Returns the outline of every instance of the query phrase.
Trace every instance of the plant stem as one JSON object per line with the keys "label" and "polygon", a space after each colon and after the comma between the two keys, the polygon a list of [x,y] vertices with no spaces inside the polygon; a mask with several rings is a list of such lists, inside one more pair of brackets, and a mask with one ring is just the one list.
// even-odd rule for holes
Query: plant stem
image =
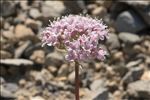
{"label": "plant stem", "polygon": [[76,100],[79,100],[79,63],[77,62],[75,62],[75,94]]}

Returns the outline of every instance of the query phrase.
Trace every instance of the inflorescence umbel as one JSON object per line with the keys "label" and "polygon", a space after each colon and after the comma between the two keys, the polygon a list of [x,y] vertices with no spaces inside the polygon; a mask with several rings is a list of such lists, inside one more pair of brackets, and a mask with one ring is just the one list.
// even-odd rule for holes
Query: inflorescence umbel
{"label": "inflorescence umbel", "polygon": [[42,39],[43,45],[47,44],[49,46],[54,46],[58,48],[59,49],[64,49],[67,51],[66,60],[71,61],[85,61],[87,60],[96,58],[100,60],[104,60],[107,53],[103,48],[98,46],[99,42],[99,40],[103,40],[106,38],[108,38],[108,31],[107,26],[103,24],[102,20],[94,19],[88,16],[76,15],[68,15],[70,16],[65,16],[56,20],[52,22],[50,22],[50,25],[43,31],[42,35]]}

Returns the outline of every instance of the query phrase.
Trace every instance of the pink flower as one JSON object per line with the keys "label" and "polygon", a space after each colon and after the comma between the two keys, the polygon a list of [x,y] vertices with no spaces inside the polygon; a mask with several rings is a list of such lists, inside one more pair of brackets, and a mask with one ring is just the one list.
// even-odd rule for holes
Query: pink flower
{"label": "pink flower", "polygon": [[77,15],[70,15],[68,16],[62,17],[62,18],[50,23],[50,25],[43,31],[42,36],[42,41],[44,46],[46,44],[50,46],[55,46],[60,49],[64,49],[67,51],[66,60],[71,61],[85,61],[90,59],[94,59],[96,58],[100,60],[104,60],[105,59],[106,51],[104,50],[100,47],[98,47],[98,42],[99,40],[103,40],[108,37],[108,31],[107,26],[104,25],[102,21],[103,20],[93,19],[90,17],[81,16]]}

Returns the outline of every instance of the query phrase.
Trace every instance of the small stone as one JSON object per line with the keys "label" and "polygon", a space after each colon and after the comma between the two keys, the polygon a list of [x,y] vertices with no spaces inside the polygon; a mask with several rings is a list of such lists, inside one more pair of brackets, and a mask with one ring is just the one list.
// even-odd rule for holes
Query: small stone
{"label": "small stone", "polygon": [[14,94],[10,91],[6,89],[2,86],[0,84],[1,93],[0,94],[0,98],[2,98],[4,100],[10,99],[8,100],[12,99],[16,99],[15,98]]}
{"label": "small stone", "polygon": [[10,40],[13,40],[15,37],[13,33],[14,32],[8,31],[3,31],[2,34],[4,37]]}
{"label": "small stone", "polygon": [[25,79],[21,79],[20,81],[19,79],[19,85],[22,87],[24,87],[26,84],[27,83]]}
{"label": "small stone", "polygon": [[[15,3],[7,1],[4,2],[3,0],[1,3],[0,1],[0,5],[1,11],[0,12],[0,16],[4,17],[8,17],[16,14],[16,7]],[[7,8],[7,12],[6,10]]]}
{"label": "small stone", "polygon": [[4,88],[8,90],[13,93],[17,91],[19,88],[17,84],[13,83],[6,83],[5,85],[4,83]]}
{"label": "small stone", "polygon": [[33,39],[34,34],[32,30],[29,28],[21,24],[18,24],[15,29],[15,37],[18,39],[28,39],[32,37]]}
{"label": "small stone", "polygon": [[63,54],[56,51],[55,52],[49,53],[46,57],[46,59],[45,64],[48,65],[60,66],[63,62],[64,60],[64,55]]}
{"label": "small stone", "polygon": [[72,71],[68,76],[68,80],[72,83],[74,83],[75,75],[75,71]]}
{"label": "small stone", "polygon": [[110,8],[112,4],[113,0],[106,1],[104,0],[96,0],[96,4],[100,4],[98,5],[103,6],[107,8]]}
{"label": "small stone", "polygon": [[104,88],[100,88],[100,90],[98,91],[93,95],[92,100],[108,100],[108,90]]}
{"label": "small stone", "polygon": [[42,15],[39,11],[39,10],[35,8],[32,8],[29,10],[29,14],[32,18],[36,19],[42,16]]}
{"label": "small stone", "polygon": [[115,52],[117,53],[113,54],[113,59],[116,60],[120,60],[118,61],[123,60],[123,55],[124,57],[123,52],[119,51],[120,52]]}
{"label": "small stone", "polygon": [[[41,47],[41,43],[37,43],[33,45],[32,45],[25,49],[24,54],[25,57],[28,58],[32,55],[35,50],[42,50],[44,48]],[[51,49],[49,51],[52,49],[48,48]]]}
{"label": "small stone", "polygon": [[[127,32],[136,33],[140,31],[145,28],[146,28],[146,26],[143,20],[134,12],[129,10],[130,11],[125,11],[118,15],[117,19],[116,20],[116,27],[119,32]],[[126,26],[131,26],[129,27]]]}
{"label": "small stone", "polygon": [[142,63],[142,60],[140,59],[136,61],[132,61],[128,63],[127,63],[126,67],[129,68],[131,68],[137,66],[141,63]]}
{"label": "small stone", "polygon": [[105,87],[106,83],[105,84],[106,80],[104,79],[97,79],[99,80],[95,80],[91,83],[90,88],[92,91],[96,91],[104,87]]}
{"label": "small stone", "polygon": [[20,5],[23,10],[28,10],[29,9],[28,2],[29,1],[24,0],[22,1],[20,1]]}
{"label": "small stone", "polygon": [[32,66],[33,64],[33,62],[29,60],[23,59],[0,59],[1,64],[7,65],[12,66],[10,65],[17,66]]}
{"label": "small stone", "polygon": [[65,7],[62,1],[45,1],[43,4],[41,10],[42,8],[42,15],[45,17],[58,17],[64,12],[65,8]]}
{"label": "small stone", "polygon": [[92,11],[92,15],[96,16],[103,17],[107,14],[107,12],[106,8],[105,8],[101,6],[102,7],[98,7],[96,8]]}
{"label": "small stone", "polygon": [[40,96],[34,96],[36,97],[31,97],[30,100],[46,100]]}
{"label": "small stone", "polygon": [[47,70],[48,69],[51,73],[56,73],[57,72],[57,68],[54,66],[48,66]]}
{"label": "small stone", "polygon": [[143,67],[134,67],[136,68],[131,68],[129,72],[124,76],[122,80],[123,82],[128,84],[132,82],[136,81],[140,79],[144,71]]}
{"label": "small stone", "polygon": [[84,0],[68,1],[70,0],[66,1],[64,0],[63,2],[65,6],[65,9],[64,14],[68,14],[72,13],[73,14],[77,14],[81,12],[85,12],[84,11],[86,12],[86,8],[84,2]]}
{"label": "small stone", "polygon": [[1,59],[7,59],[12,57],[12,54],[6,51],[0,50],[0,55]]}
{"label": "small stone", "polygon": [[0,76],[0,83],[1,85],[5,83],[6,82],[4,78]]}
{"label": "small stone", "polygon": [[150,98],[150,80],[140,80],[129,84],[127,88],[127,93],[128,91],[129,96],[142,99],[143,100],[144,99],[149,100]]}
{"label": "small stone", "polygon": [[141,80],[150,80],[150,71],[145,71],[141,77]]}
{"label": "small stone", "polygon": [[123,41],[125,43],[131,43],[129,44],[139,43],[141,40],[139,36],[135,34],[132,33],[122,32],[120,33],[119,34],[119,39]]}
{"label": "small stone", "polygon": [[63,66],[62,64],[58,71],[57,76],[66,76],[68,73],[68,68],[69,68],[67,64],[63,64]]}
{"label": "small stone", "polygon": [[119,49],[120,47],[120,43],[118,38],[116,34],[109,34],[109,39],[107,39],[106,43],[110,49],[110,50],[115,49]]}
{"label": "small stone", "polygon": [[38,33],[39,27],[43,26],[41,25],[43,24],[39,21],[37,21],[30,19],[26,19],[25,24],[26,24],[28,28],[29,27],[35,32],[33,33]]}
{"label": "small stone", "polygon": [[34,51],[32,55],[31,54],[30,59],[34,61],[39,64],[43,64],[45,61],[45,52],[42,50],[37,50],[35,51]]}
{"label": "small stone", "polygon": [[16,48],[14,56],[16,58],[22,57],[20,56],[24,53],[25,49],[32,43],[30,41],[26,41],[26,42],[22,44],[22,45],[17,48]]}

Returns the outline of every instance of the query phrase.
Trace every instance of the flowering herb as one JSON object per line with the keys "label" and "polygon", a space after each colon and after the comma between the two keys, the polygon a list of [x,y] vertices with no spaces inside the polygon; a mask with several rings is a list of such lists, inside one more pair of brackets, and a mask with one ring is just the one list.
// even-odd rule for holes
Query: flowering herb
{"label": "flowering herb", "polygon": [[63,17],[60,20],[59,17],[56,21],[50,22],[50,25],[43,31],[42,35],[42,39],[43,45],[47,44],[49,46],[54,46],[58,48],[59,49],[64,49],[67,51],[66,60],[71,61],[84,61],[97,58],[97,59],[102,60],[104,60],[105,59],[106,51],[102,48],[98,46],[99,42],[97,41],[102,40],[103,40],[106,38],[108,38],[108,31],[107,26],[103,24],[102,20],[94,19],[88,16],[74,15],[71,15]]}
{"label": "flowering herb", "polygon": [[74,61],[75,63],[75,94],[76,100],[79,100],[79,61],[85,61],[96,58],[100,60],[104,60],[107,53],[103,48],[98,46],[99,44],[99,40],[103,40],[106,38],[108,38],[108,31],[107,26],[103,24],[102,20],[94,19],[88,16],[74,15],[70,15],[68,16],[62,17],[60,20],[59,18],[55,21],[51,22],[49,26],[43,31],[42,35],[42,39],[43,45],[54,46],[58,48],[59,49],[63,49],[67,51],[66,60],[69,61]]}

